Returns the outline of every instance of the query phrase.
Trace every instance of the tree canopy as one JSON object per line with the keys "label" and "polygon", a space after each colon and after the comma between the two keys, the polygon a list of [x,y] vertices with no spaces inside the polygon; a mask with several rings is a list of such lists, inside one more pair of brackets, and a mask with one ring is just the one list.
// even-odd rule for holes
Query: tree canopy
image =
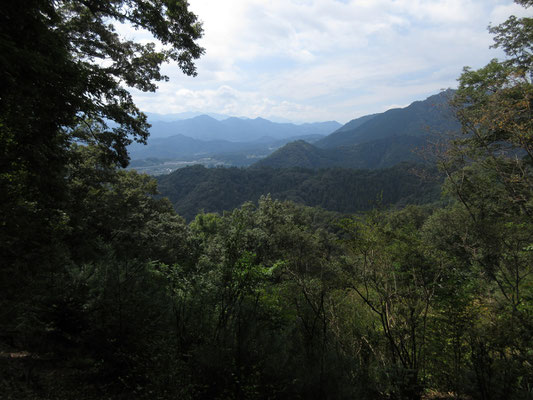
{"label": "tree canopy", "polygon": [[[429,399],[515,400],[531,399],[533,383],[533,168],[531,153],[531,18],[513,18],[491,30],[509,57],[477,70],[465,69],[454,102],[464,132],[449,148],[440,165],[447,176],[444,188],[450,202],[428,205],[408,205],[399,209],[377,208],[338,220],[337,214],[252,192],[265,182],[295,201],[298,181],[307,176],[301,191],[319,204],[335,197],[350,207],[375,198],[377,183],[395,190],[382,193],[384,203],[397,201],[406,190],[419,200],[427,194],[416,182],[393,170],[368,175],[363,171],[256,170],[183,168],[179,185],[171,186],[176,174],[159,181],[177,194],[198,192],[185,204],[193,215],[210,188],[222,209],[234,208],[243,180],[256,200],[221,214],[199,212],[189,223],[177,214],[168,200],[157,196],[157,182],[150,177],[118,168],[128,160],[121,147],[134,137],[143,141],[146,123],[126,92],[127,85],[154,90],[161,62],[173,58],[186,73],[194,73],[193,59],[202,52],[193,42],[202,32],[183,1],[31,1],[24,6],[6,0],[1,4],[0,61],[2,77],[0,123],[0,394],[7,399],[322,399],[414,400]],[[152,46],[120,41],[109,22],[122,21],[145,28],[170,47],[159,50]],[[208,179],[195,190],[200,176]]]}
{"label": "tree canopy", "polygon": [[[0,117],[3,132],[8,132],[18,144],[29,141],[51,145],[50,141],[61,141],[56,145],[75,140],[93,142],[108,148],[113,159],[123,165],[127,163],[126,145],[134,138],[143,142],[148,136],[146,118],[133,103],[127,87],[134,87],[143,91],[155,91],[157,81],[169,79],[160,72],[161,63],[175,60],[180,69],[188,75],[196,75],[195,61],[204,51],[195,41],[202,36],[202,28],[195,15],[188,10],[186,0],[124,1],[60,1],[34,0],[24,3],[8,0],[1,4],[0,28],[2,52],[1,65],[2,80]],[[147,29],[163,46],[157,46],[153,43],[143,44],[120,38],[113,24],[126,23],[137,29]],[[99,131],[73,129],[78,125],[85,124],[89,120],[97,122],[104,128]]]}
{"label": "tree canopy", "polygon": [[[72,202],[74,165],[79,164],[80,153],[76,148],[81,143],[94,149],[92,172],[86,167],[87,178],[92,177],[96,186],[110,185],[111,167],[128,165],[126,146],[134,140],[144,142],[149,134],[146,116],[136,107],[127,88],[133,87],[143,91],[155,91],[157,81],[168,79],[160,71],[161,64],[173,60],[186,75],[196,74],[194,62],[205,51],[197,43],[203,28],[184,0],[114,0],[108,1],[32,0],[25,2],[7,0],[0,3],[0,290],[2,294],[2,320],[12,327],[21,323],[17,318],[27,319],[27,298],[52,296],[46,282],[71,262],[72,249],[68,239],[79,216]],[[142,44],[119,37],[114,24],[127,23],[135,28],[148,30],[160,44]]]}
{"label": "tree canopy", "polygon": [[[7,0],[0,5],[0,73],[2,84],[0,88],[0,156],[1,215],[9,220],[2,224],[2,239],[17,237],[15,233],[8,233],[14,219],[40,219],[53,220],[64,194],[64,177],[72,143],[92,144],[100,148],[103,161],[125,166],[128,162],[126,147],[132,140],[145,141],[149,133],[146,118],[135,105],[127,88],[132,87],[145,91],[155,91],[157,81],[169,79],[160,72],[161,63],[174,60],[185,74],[196,74],[194,62],[204,51],[196,42],[202,35],[202,28],[195,15],[188,10],[187,2],[182,0],[124,1],[65,1],[33,0],[26,2]],[[114,27],[115,23],[127,23],[136,28],[148,30],[161,44],[158,48],[154,43],[142,44],[121,38]]]}

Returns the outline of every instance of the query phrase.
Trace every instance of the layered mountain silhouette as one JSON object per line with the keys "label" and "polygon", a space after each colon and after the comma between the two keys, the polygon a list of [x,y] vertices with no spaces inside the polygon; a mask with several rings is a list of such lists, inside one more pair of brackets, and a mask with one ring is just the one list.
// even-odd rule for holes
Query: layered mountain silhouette
{"label": "layered mountain silhouette", "polygon": [[335,121],[303,124],[277,123],[262,118],[246,119],[231,117],[200,115],[187,119],[171,121],[156,120],[157,116],[151,116],[152,127],[148,145],[133,144],[128,148],[132,160],[154,159],[165,160],[181,160],[194,162],[209,159],[217,165],[225,165],[282,168],[299,167],[316,169],[333,167],[365,169],[387,168],[402,162],[424,162],[424,157],[420,151],[427,143],[449,132],[459,131],[460,127],[448,102],[453,95],[453,90],[448,90],[421,101],[417,101],[404,108],[392,109],[382,113],[364,116],[353,120],[342,126]]}
{"label": "layered mountain silhouette", "polygon": [[[193,218],[199,210],[218,212],[232,209],[246,201],[255,201],[262,195],[270,193],[273,197],[313,206],[319,206],[332,211],[352,213],[371,209],[378,204],[400,206],[414,203],[419,204],[438,201],[442,177],[432,164],[420,165],[425,157],[419,153],[419,149],[447,132],[459,130],[460,126],[448,104],[453,92],[447,91],[420,101],[415,102],[407,107],[354,119],[327,136],[304,137],[300,140],[282,139],[289,142],[248,168],[205,168],[201,166],[181,168],[167,175],[160,175],[157,180],[161,193],[169,198],[178,212],[188,218]],[[241,156],[249,159],[254,147],[272,141],[273,133],[267,129],[271,122],[259,119],[254,122],[265,129],[255,141],[247,142],[212,141],[219,154],[231,151],[232,146],[240,146]],[[160,142],[161,151],[170,151],[169,142],[186,139],[176,136],[153,140],[155,149]],[[183,144],[182,150],[196,151],[199,139],[187,138],[188,142]],[[246,161],[241,159],[238,165],[235,157],[226,164],[246,166]],[[226,123],[243,124],[229,118]]]}
{"label": "layered mountain silhouette", "polygon": [[232,142],[249,142],[266,138],[275,139],[282,139],[307,135],[327,135],[338,129],[342,125],[335,121],[300,124],[300,125],[289,123],[277,123],[262,118],[248,119],[244,119],[233,117],[222,120],[218,120],[207,115],[201,115],[193,118],[173,121],[154,121],[150,130],[151,138],[160,138],[178,135],[183,135],[192,138],[206,141],[215,140],[224,140]]}
{"label": "layered mountain silhouette", "polygon": [[[248,166],[258,159],[263,158],[290,141],[302,139],[312,143],[322,138],[341,127],[339,123],[334,121],[302,124],[278,123],[259,118],[253,119],[244,119],[233,117],[222,119],[223,115],[201,115],[186,119],[170,121],[164,119],[173,118],[178,118],[188,114],[181,113],[168,116],[152,114],[148,116],[152,125],[147,145],[134,143],[128,147],[130,158],[135,161],[147,159],[162,160],[175,160],[192,161],[200,159],[215,158],[220,163],[225,165]],[[133,165],[141,165],[137,162]]]}
{"label": "layered mountain silhouette", "polygon": [[230,154],[244,156],[254,154],[262,156],[266,156],[287,143],[296,139],[303,140],[312,143],[324,137],[324,135],[307,135],[282,139],[275,139],[267,137],[263,137],[250,142],[233,142],[226,140],[200,140],[179,134],[173,136],[161,138],[150,138],[147,145],[135,143],[129,146],[129,153],[132,160],[137,160],[149,158],[191,160],[200,157],[222,156]]}
{"label": "layered mountain silhouette", "polygon": [[367,115],[349,122],[331,134],[311,144],[300,141],[289,143],[256,163],[253,167],[268,167],[279,168],[294,167],[317,168],[337,167],[356,168],[386,168],[403,161],[422,162],[424,157],[419,153],[429,140],[435,140],[449,132],[457,132],[461,127],[448,103],[453,95],[453,90],[448,90],[421,101],[417,101],[404,108],[392,109],[380,114]]}
{"label": "layered mountain silhouette", "polygon": [[202,115],[207,115],[217,120],[222,120],[226,119],[230,117],[229,115],[215,113],[197,112],[186,112],[167,114],[161,114],[148,112],[144,112],[148,118],[148,122],[152,124],[152,123],[160,121],[169,122],[180,120],[190,119]]}
{"label": "layered mountain silhouette", "polygon": [[355,145],[324,149],[301,140],[289,143],[253,165],[253,167],[287,168],[294,167],[312,168],[314,169],[335,167],[365,169],[387,168],[402,162],[424,162],[424,155],[419,152],[427,144],[428,136],[396,136],[394,137],[381,139]]}

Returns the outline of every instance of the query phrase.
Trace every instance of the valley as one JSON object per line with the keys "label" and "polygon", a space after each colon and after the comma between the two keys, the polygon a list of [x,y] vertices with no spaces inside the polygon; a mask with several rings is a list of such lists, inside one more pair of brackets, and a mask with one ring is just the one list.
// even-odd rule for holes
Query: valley
{"label": "valley", "polygon": [[448,105],[454,91],[445,91],[422,101],[418,101],[405,108],[392,110],[355,119],[344,125],[334,122],[295,125],[287,123],[277,123],[258,118],[251,120],[230,117],[220,120],[204,115],[172,122],[156,120],[152,122],[151,135],[146,146],[139,144],[130,145],[128,149],[132,161],[130,168],[153,175],[165,174],[188,165],[200,164],[209,167],[221,166],[228,167],[263,167],[283,168],[287,167],[324,168],[328,167],[370,169],[391,167],[401,162],[423,162],[424,155],[416,152],[429,143],[459,130],[459,124]]}
{"label": "valley", "polygon": [[[5,400],[532,400],[533,381],[533,18],[527,14],[533,0],[462,1],[251,1],[182,0],[32,0],[28,2],[0,1],[0,399]],[[478,48],[487,45],[485,31],[488,21],[497,58]]]}

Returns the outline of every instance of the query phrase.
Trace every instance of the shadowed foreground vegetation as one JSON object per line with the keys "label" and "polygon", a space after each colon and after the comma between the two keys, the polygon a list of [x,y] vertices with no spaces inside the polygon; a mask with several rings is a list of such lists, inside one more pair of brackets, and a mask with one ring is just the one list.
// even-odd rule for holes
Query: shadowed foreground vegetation
{"label": "shadowed foreground vegetation", "polygon": [[[410,205],[397,209],[375,209],[342,218],[334,213],[264,196],[222,214],[198,213],[188,224],[166,199],[157,197],[157,183],[152,178],[119,168],[128,164],[126,147],[134,137],[143,142],[147,135],[146,117],[138,111],[122,83],[146,91],[154,90],[162,61],[174,60],[186,74],[195,74],[193,61],[204,51],[194,43],[203,31],[184,1],[58,1],[32,0],[23,7],[7,0],[0,5],[0,29],[3,83],[0,97],[0,398],[11,399],[395,399],[445,398],[483,400],[531,400],[533,393],[533,167],[531,55],[532,18],[512,18],[490,30],[509,58],[476,70],[465,69],[452,103],[463,132],[434,153],[446,179],[442,188],[448,200],[444,205]],[[108,21],[126,21],[148,30],[169,47],[159,53],[154,46],[121,41]],[[522,6],[532,6],[532,0],[517,0]]]}

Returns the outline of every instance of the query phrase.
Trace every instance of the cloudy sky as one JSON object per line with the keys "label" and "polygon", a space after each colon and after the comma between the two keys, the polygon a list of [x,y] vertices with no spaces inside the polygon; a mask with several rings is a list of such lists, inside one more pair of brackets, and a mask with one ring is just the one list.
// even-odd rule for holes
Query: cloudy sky
{"label": "cloudy sky", "polygon": [[[487,31],[487,25],[503,22],[510,14],[523,15],[530,13],[508,0],[200,0],[190,0],[190,9],[198,15],[204,26],[204,36],[200,42],[207,52],[197,63],[198,77],[186,77],[173,65],[164,66],[164,71],[170,78],[169,82],[160,84],[156,94],[133,92],[136,102],[144,112],[175,113],[190,111],[213,112],[252,118],[259,117],[304,122],[335,120],[344,123],[359,116],[404,106],[457,84],[456,80],[465,65],[477,68],[483,66],[492,58],[503,56],[499,50],[489,49],[493,39]],[[123,28],[121,34],[145,40],[140,33]]]}

